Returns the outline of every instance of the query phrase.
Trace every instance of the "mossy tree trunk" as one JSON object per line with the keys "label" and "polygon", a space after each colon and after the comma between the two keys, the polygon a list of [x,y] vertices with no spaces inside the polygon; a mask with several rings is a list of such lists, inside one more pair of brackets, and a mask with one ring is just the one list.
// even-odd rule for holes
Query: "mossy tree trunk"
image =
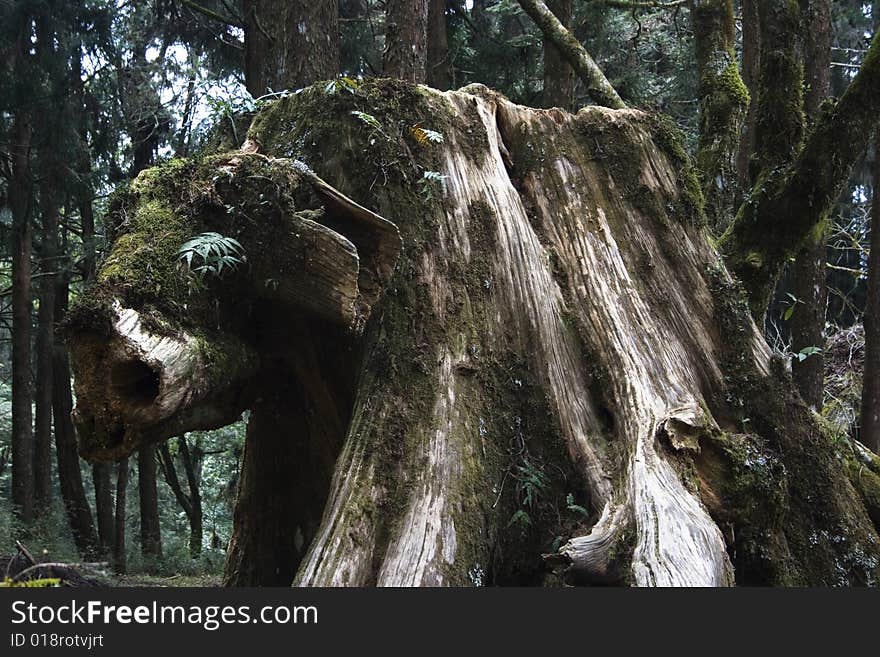
{"label": "mossy tree trunk", "polygon": [[759,70],[760,36],[760,22],[758,13],[757,0],[742,0],[742,79],[750,94],[750,100],[747,113],[745,118],[737,158],[737,167],[739,187],[741,194],[737,201],[737,206],[741,203],[743,194],[751,187],[752,174],[751,167],[754,139],[755,120],[757,109],[757,90]]}
{"label": "mossy tree trunk", "polygon": [[[825,348],[825,328],[827,299],[826,266],[827,228],[823,222],[808,237],[795,257],[793,269],[793,294],[798,300],[791,320],[792,352],[807,356],[795,358],[792,364],[793,378],[803,398],[811,408],[821,412],[824,396]],[[831,0],[810,0],[805,25],[805,74],[806,88],[804,107],[808,120],[814,122],[819,119],[821,105],[827,98],[830,88],[831,54]]]}
{"label": "mossy tree trunk", "polygon": [[740,76],[738,62],[734,51],[735,39],[734,9],[732,0],[692,0],[690,4],[696,51],[699,82],[700,112],[699,147],[697,155],[697,165],[701,175],[707,214],[710,224],[717,234],[723,233],[731,219],[739,193],[736,161],[743,123],[750,103],[749,92]]}
{"label": "mossy tree trunk", "polygon": [[[227,569],[227,584],[384,585],[548,584],[560,581],[645,585],[866,584],[880,577],[880,539],[872,521],[871,472],[859,447],[829,434],[798,397],[784,363],[774,358],[751,318],[746,297],[710,244],[700,186],[672,127],[641,111],[592,107],[573,114],[519,107],[479,85],[447,93],[388,80],[362,82],[352,94],[327,94],[320,84],[270,105],[256,117],[241,150],[148,170],[110,205],[115,242],[93,288],[72,312],[67,329],[75,364],[81,449],[89,458],[117,458],[148,442],[228,422],[244,409],[251,409],[244,466]],[[223,279],[193,287],[175,255],[184,240],[208,229],[241,241],[249,261]],[[441,132],[443,142],[426,139],[419,128]]]}
{"label": "mossy tree trunk", "polygon": [[[808,236],[820,227],[838,198],[854,164],[862,154],[876,129],[880,112],[880,37],[874,36],[859,72],[835,106],[821,115],[799,149],[800,135],[803,125],[801,65],[777,51],[766,54],[768,37],[781,49],[785,43],[783,37],[762,36],[762,81],[756,130],[757,157],[760,173],[751,192],[721,243],[728,265],[745,287],[754,316],[762,319],[783,266],[794,255]],[[779,16],[790,24],[790,29],[798,29],[797,21],[786,12],[794,12],[795,3],[780,3],[787,7]],[[777,103],[786,103],[786,108],[777,107]],[[795,53],[797,46],[789,44]]]}

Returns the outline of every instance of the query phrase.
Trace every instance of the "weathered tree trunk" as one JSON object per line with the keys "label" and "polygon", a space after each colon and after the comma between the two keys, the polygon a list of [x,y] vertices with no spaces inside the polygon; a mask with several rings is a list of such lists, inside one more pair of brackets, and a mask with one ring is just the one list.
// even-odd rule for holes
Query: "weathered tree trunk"
{"label": "weathered tree trunk", "polygon": [[442,90],[450,89],[452,82],[452,63],[450,58],[446,12],[448,0],[429,0],[427,24],[427,85]]}
{"label": "weathered tree trunk", "polygon": [[140,522],[141,552],[149,568],[155,568],[157,562],[162,556],[161,530],[159,516],[156,474],[157,469],[156,465],[155,446],[147,445],[138,449],[138,482]]}
{"label": "weathered tree trunk", "polygon": [[12,220],[11,242],[12,250],[12,481],[12,500],[16,512],[25,523],[32,521],[34,510],[33,447],[33,431],[32,420],[33,378],[31,368],[31,285],[32,199],[30,157],[32,130],[29,117],[22,112],[14,118],[10,135],[13,175],[9,191]]}
{"label": "weathered tree trunk", "polygon": [[244,4],[245,18],[245,77],[247,89],[255,98],[273,91],[291,90],[305,86],[317,80],[335,77],[338,71],[339,51],[338,20],[338,4],[336,0],[246,0]]}
{"label": "weathered tree trunk", "polygon": [[430,0],[389,0],[386,4],[386,27],[384,61],[384,72],[386,76],[417,83],[425,83],[427,76],[428,32],[428,5]]}
{"label": "weathered tree trunk", "polygon": [[[478,85],[447,93],[386,80],[363,82],[353,94],[326,94],[321,84],[272,104],[256,117],[243,150],[146,171],[111,214],[111,224],[124,218],[96,286],[70,321],[83,452],[95,458],[117,457],[146,443],[216,423],[221,397],[202,393],[203,381],[224,381],[243,393],[223,398],[224,414],[252,410],[226,580],[228,584],[366,585],[447,585],[548,582],[540,557],[570,582],[647,585],[866,584],[880,577],[880,543],[865,482],[880,483],[857,444],[851,449],[825,433],[795,392],[784,362],[773,357],[752,319],[742,289],[731,279],[708,237],[699,184],[672,127],[642,111],[591,107],[573,114],[517,106]],[[241,240],[250,263],[210,289],[188,293],[174,254],[182,241],[206,229]],[[358,267],[331,269],[265,252],[269,247],[297,253],[308,218],[323,225],[322,239],[348,244],[344,250],[309,250]],[[136,356],[151,394],[131,396],[140,386],[105,386],[94,382]],[[164,356],[170,349],[199,363],[190,335],[211,345],[211,363],[182,380]],[[256,374],[228,358],[243,346],[255,351]],[[343,193],[397,224],[403,248],[383,222]],[[442,144],[419,139],[412,125],[442,132]],[[159,236],[145,228],[157,214],[170,229]],[[146,246],[172,261],[131,258]],[[174,384],[187,389],[174,406],[163,401]],[[353,110],[369,113],[382,129],[358,121]],[[344,309],[369,292],[355,317]],[[289,280],[323,300],[292,292]],[[165,334],[163,351],[150,347]]]}
{"label": "weathered tree trunk", "polygon": [[[570,111],[573,107],[574,87],[574,72],[571,66],[552,41],[545,36],[543,42],[544,79],[542,100],[545,107],[559,107]],[[563,26],[570,29],[572,18],[572,0],[554,0],[548,3],[548,8],[559,20]]]}
{"label": "weathered tree trunk", "polygon": [[117,462],[116,469],[117,470],[115,504],[115,515],[114,519],[115,533],[113,544],[113,568],[116,573],[123,574],[127,572],[126,531],[126,511],[127,491],[129,476],[129,467],[128,458],[123,458]]}
{"label": "weathered tree trunk", "polygon": [[[827,303],[826,260],[827,228],[823,222],[805,241],[795,258],[793,276],[793,294],[799,301],[791,318],[792,350],[796,355],[806,349],[815,348],[821,350],[802,359],[794,358],[792,365],[793,378],[806,403],[815,410],[821,412],[824,394],[825,356],[825,320]],[[804,111],[813,124],[818,120],[821,105],[827,97],[830,89],[831,51],[831,0],[810,0],[806,24],[805,71],[806,90],[804,100]]]}

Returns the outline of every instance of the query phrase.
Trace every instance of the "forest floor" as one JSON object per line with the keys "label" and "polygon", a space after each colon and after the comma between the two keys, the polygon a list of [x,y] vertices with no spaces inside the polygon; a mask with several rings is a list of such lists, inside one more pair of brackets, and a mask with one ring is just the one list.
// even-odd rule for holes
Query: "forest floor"
{"label": "forest floor", "polygon": [[108,586],[121,587],[136,587],[140,588],[155,587],[220,587],[223,576],[215,574],[189,575],[174,575],[169,577],[157,576],[141,573],[108,577],[106,582]]}

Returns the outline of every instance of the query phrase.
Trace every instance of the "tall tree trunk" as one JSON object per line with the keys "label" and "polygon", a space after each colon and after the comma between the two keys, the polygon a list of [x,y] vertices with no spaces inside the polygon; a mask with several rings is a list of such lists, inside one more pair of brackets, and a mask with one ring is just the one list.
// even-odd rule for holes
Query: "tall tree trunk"
{"label": "tall tree trunk", "polygon": [[[873,192],[866,302],[864,318],[865,336],[865,356],[860,421],[860,440],[876,454],[880,454],[880,157],[875,154],[873,178]],[[875,145],[875,153],[880,152],[880,148]]]}
{"label": "tall tree trunk", "polygon": [[[42,236],[39,253],[41,257],[38,319],[36,343],[36,410],[34,440],[34,496],[36,513],[45,515],[50,509],[52,490],[51,466],[52,454],[53,360],[55,315],[58,260],[58,229],[59,221],[57,200],[54,187],[58,179],[58,173],[53,165],[46,163],[42,168],[42,178],[40,186],[40,199],[42,222]],[[40,153],[44,163],[53,156],[47,153]]]}
{"label": "tall tree trunk", "polygon": [[[265,377],[263,392],[251,411],[234,515],[234,529],[228,550],[224,584],[232,586],[290,585],[302,560],[320,525],[336,458],[347,423],[351,399],[351,366],[340,361],[340,353],[320,338],[321,330],[302,328],[295,334],[302,348],[292,366],[293,375],[277,372]],[[343,358],[356,356],[342,349]]]}
{"label": "tall tree trunk", "polygon": [[162,556],[161,530],[159,517],[158,498],[156,475],[157,471],[155,450],[155,446],[145,446],[138,450],[138,481],[140,521],[141,551],[148,568],[155,568],[157,562]]}
{"label": "tall tree trunk", "polygon": [[384,64],[384,72],[386,76],[417,83],[424,83],[427,77],[428,33],[428,8],[429,0],[389,0],[386,4],[386,22]]}
{"label": "tall tree trunk", "polygon": [[195,462],[185,436],[181,436],[178,441],[181,457],[186,475],[189,492],[190,506],[191,511],[188,515],[190,526],[190,555],[194,560],[201,555],[203,540],[203,516],[202,501],[199,478],[200,469]]}
{"label": "tall tree trunk", "polygon": [[[91,469],[94,491],[99,544],[101,552],[105,554],[112,554],[115,539],[112,463],[94,463]],[[90,185],[84,185],[79,198],[83,249],[83,278],[88,284],[94,279],[96,262],[95,225],[92,198],[93,192]],[[82,171],[89,171],[88,159]],[[88,154],[87,150],[83,148],[86,159]]]}
{"label": "tall tree trunk", "polygon": [[[825,359],[824,355],[826,310],[827,304],[826,258],[827,229],[823,221],[806,240],[795,258],[793,277],[793,294],[798,300],[791,320],[792,350],[796,355],[813,346],[821,350],[804,358],[795,357],[792,364],[793,378],[805,402],[816,411],[821,411],[824,394]],[[831,0],[810,0],[806,24],[805,69],[806,91],[804,101],[805,114],[814,124],[817,120],[822,102],[827,98],[830,88],[831,56]]]}
{"label": "tall tree trunk", "polygon": [[108,463],[94,463],[91,468],[95,499],[95,506],[100,550],[105,554],[112,554],[115,538],[114,515],[114,504],[112,486],[112,465]]}
{"label": "tall tree trunk", "polygon": [[429,0],[427,35],[427,85],[442,90],[450,89],[452,83],[452,64],[449,50],[447,20],[446,13],[448,0]]}
{"label": "tall tree trunk", "polygon": [[750,102],[749,93],[740,76],[734,47],[735,43],[734,9],[732,0],[693,0],[690,4],[695,41],[699,80],[700,116],[699,147],[697,155],[697,165],[702,177],[702,185],[708,220],[716,234],[724,233],[733,215],[738,194],[738,181],[736,160],[743,124]]}
{"label": "tall tree trunk", "polygon": [[[864,316],[865,340],[865,359],[862,380],[863,384],[860,419],[860,440],[876,454],[880,455],[880,218],[880,149],[879,140],[875,139],[874,150],[873,191],[866,302]],[[873,4],[875,34],[880,27],[880,1],[875,0]]]}
{"label": "tall tree trunk", "polygon": [[30,152],[32,131],[29,117],[21,111],[14,119],[10,135],[13,175],[9,191],[12,214],[12,459],[12,498],[16,513],[27,524],[34,518],[34,488],[33,465],[34,452],[32,419],[33,379],[31,367],[31,240],[32,198]]}
{"label": "tall tree trunk", "polygon": [[750,100],[741,137],[737,160],[737,165],[740,195],[737,201],[737,208],[742,201],[742,196],[752,185],[751,162],[754,149],[754,134],[757,109],[757,105],[760,47],[760,22],[757,0],[742,0],[742,79],[749,92]]}
{"label": "tall tree trunk", "polygon": [[[543,103],[544,107],[558,107],[568,110],[573,109],[574,87],[574,72],[567,60],[551,40],[544,36],[543,41],[543,60],[544,64]],[[563,26],[570,29],[572,18],[572,0],[552,0],[546,4]]]}
{"label": "tall tree trunk", "polygon": [[[95,511],[97,522],[99,548],[102,554],[112,555],[115,538],[112,472],[112,463],[96,463],[91,466],[91,471],[95,500]],[[83,251],[82,272],[84,281],[88,284],[93,281],[96,267],[96,244],[93,202],[93,190],[90,184],[83,182],[78,195],[81,223]],[[91,166],[88,153],[86,135],[81,134],[81,148],[83,163],[79,170],[83,181],[87,181]]]}
{"label": "tall tree trunk", "polygon": [[338,0],[245,0],[245,75],[247,90],[256,98],[269,92],[300,88],[317,80],[336,77],[339,61]]}
{"label": "tall tree trunk", "polygon": [[177,441],[187,480],[189,495],[185,493],[178,477],[175,464],[167,443],[163,443],[159,446],[158,455],[163,474],[176,499],[187,516],[190,527],[190,555],[194,560],[201,555],[203,536],[203,519],[200,488],[192,457],[185,436],[180,436]]}
{"label": "tall tree trunk", "polygon": [[[52,364],[53,384],[52,388],[55,431],[55,448],[61,496],[75,543],[79,552],[87,558],[103,557],[108,554],[96,535],[90,508],[83,485],[74,427],[71,418],[73,404],[69,356],[64,345],[56,342],[53,349]],[[55,298],[55,317],[60,323],[66,314],[69,290],[67,276],[59,276]]]}
{"label": "tall tree trunk", "polygon": [[117,462],[116,468],[117,472],[115,503],[115,535],[113,543],[113,566],[116,573],[123,574],[127,572],[126,529],[126,511],[127,491],[129,476],[129,458],[124,458]]}

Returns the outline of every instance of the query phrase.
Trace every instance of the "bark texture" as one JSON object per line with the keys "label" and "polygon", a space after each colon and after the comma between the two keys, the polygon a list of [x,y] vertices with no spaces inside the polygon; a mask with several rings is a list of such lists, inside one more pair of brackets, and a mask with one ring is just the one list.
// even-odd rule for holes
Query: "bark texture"
{"label": "bark texture", "polygon": [[449,47],[447,20],[446,14],[447,0],[429,0],[427,44],[427,85],[442,90],[447,90],[452,86],[453,69]]}
{"label": "bark texture", "polygon": [[156,562],[162,557],[161,529],[159,519],[157,483],[157,467],[154,445],[145,445],[138,450],[138,483],[140,518],[141,553],[151,567],[155,567]]}
{"label": "bark texture", "polygon": [[[803,359],[795,358],[792,364],[793,378],[803,398],[810,407],[821,412],[824,394],[826,308],[827,304],[826,260],[827,228],[822,221],[815,231],[808,237],[795,257],[793,283],[793,294],[799,301],[791,320],[792,350],[795,354],[815,347],[821,350]],[[805,65],[805,80],[807,85],[804,102],[805,113],[812,123],[819,119],[821,105],[829,95],[831,63],[831,0],[810,0],[806,24]]]}
{"label": "bark texture", "polygon": [[14,120],[10,135],[10,149],[12,156],[12,179],[9,192],[12,215],[11,243],[12,249],[12,450],[12,501],[17,513],[25,523],[33,518],[34,506],[32,398],[34,389],[31,365],[31,250],[32,244],[31,209],[32,199],[30,157],[32,130],[29,117],[21,112]]}
{"label": "bark texture", "polygon": [[[89,557],[104,557],[108,552],[96,533],[90,507],[84,490],[77,448],[75,429],[71,417],[73,402],[71,387],[71,373],[69,357],[65,345],[55,342],[52,352],[52,402],[55,430],[55,450],[60,493],[78,552]],[[67,309],[68,283],[62,275],[59,279],[55,300],[55,315],[58,320],[62,320]]]}
{"label": "bark texture", "polygon": [[337,0],[246,0],[244,4],[245,29],[245,77],[247,90],[256,98],[273,91],[294,90],[321,79],[333,78],[337,75],[339,58],[338,5]]}
{"label": "bark texture", "polygon": [[[737,160],[737,168],[740,191],[744,192],[750,188],[752,179],[751,164],[754,147],[754,135],[757,107],[757,88],[759,72],[760,37],[760,21],[758,13],[758,4],[756,0],[742,0],[742,79],[750,94],[750,100],[741,137]],[[737,207],[741,204],[742,196],[737,201]]]}
{"label": "bark texture", "polygon": [[126,513],[127,491],[129,476],[129,467],[128,458],[123,458],[116,464],[116,487],[115,504],[113,554],[113,568],[116,573],[123,574],[127,572],[126,531]]}
{"label": "bark texture", "polygon": [[736,159],[744,120],[750,103],[749,93],[740,75],[734,50],[735,40],[734,10],[732,0],[695,0],[691,3],[691,16],[695,39],[699,81],[700,113],[699,147],[697,155],[697,167],[701,174],[707,214],[710,225],[717,234],[722,234],[729,223],[739,196]]}
{"label": "bark texture", "polygon": [[55,315],[56,271],[59,267],[58,256],[58,232],[59,214],[53,185],[58,171],[53,167],[43,166],[40,195],[41,199],[42,237],[40,243],[40,263],[39,305],[37,324],[36,347],[35,422],[34,433],[34,503],[36,514],[45,515],[50,509],[52,490],[51,466],[52,446],[52,418],[53,354]]}
{"label": "bark texture", "polygon": [[866,303],[864,318],[865,336],[865,356],[861,412],[860,417],[860,440],[876,454],[880,454],[880,219],[880,162],[875,155],[873,186],[870,250],[869,255]]}
{"label": "bark texture", "polygon": [[[262,283],[244,270],[231,277],[218,301],[267,331],[256,337],[222,315],[223,334],[259,347],[259,386],[237,407],[252,409],[227,584],[366,585],[536,584],[562,577],[576,583],[623,583],[637,585],[866,584],[880,577],[880,543],[865,492],[845,475],[859,471],[857,452],[832,438],[797,396],[784,364],[773,357],[750,316],[746,298],[709,242],[698,181],[672,127],[640,111],[589,107],[575,114],[519,107],[479,85],[444,93],[391,80],[363,82],[353,94],[326,94],[321,84],[270,105],[253,121],[248,137],[254,161],[276,163],[294,154],[337,190],[397,224],[403,244],[391,276],[382,279],[362,333],[315,315],[240,303]],[[129,217],[159,198],[193,199],[160,185],[129,200]],[[126,294],[118,279],[111,291],[145,316],[150,305],[179,322],[167,304]],[[192,418],[212,401],[204,397],[174,411]],[[442,143],[420,141],[413,125],[442,132]],[[86,349],[76,358],[78,387],[93,358]],[[308,205],[308,195],[293,194],[287,217]],[[215,174],[241,153],[207,159]],[[366,127],[353,110],[373,115],[380,127]],[[203,191],[205,177],[174,177]],[[146,240],[130,227],[119,240]],[[292,177],[278,184],[303,190]],[[540,566],[542,552],[557,575]],[[72,336],[73,353],[86,330]],[[554,550],[557,535],[569,539]]]}
{"label": "bark texture", "polygon": [[428,10],[429,0],[389,0],[386,4],[386,25],[384,61],[384,72],[386,76],[417,83],[424,83],[427,77],[428,49]]}

